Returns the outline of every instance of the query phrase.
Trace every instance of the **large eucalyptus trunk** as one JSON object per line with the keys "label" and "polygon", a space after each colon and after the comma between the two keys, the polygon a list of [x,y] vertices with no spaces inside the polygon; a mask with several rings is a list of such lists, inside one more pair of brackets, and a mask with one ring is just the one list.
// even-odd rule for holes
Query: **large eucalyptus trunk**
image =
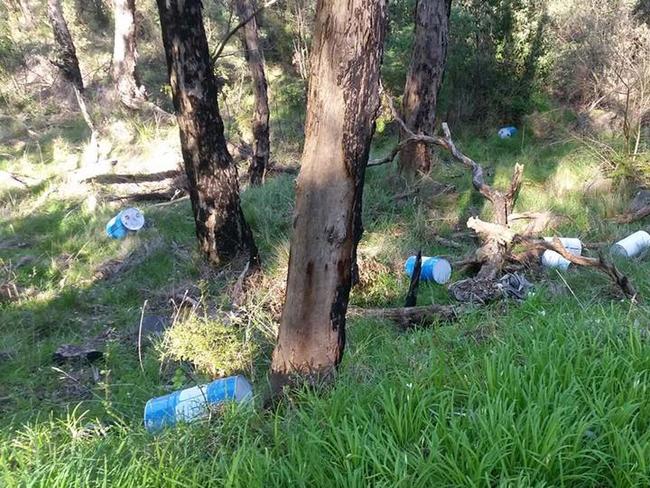
{"label": "large eucalyptus trunk", "polygon": [[112,75],[117,93],[123,104],[130,108],[136,109],[140,108],[141,102],[147,99],[144,88],[140,83],[137,71],[136,28],[135,13],[135,0],[113,0],[114,6],[114,46],[112,66]]}
{"label": "large eucalyptus trunk", "polygon": [[84,88],[75,47],[62,11],[60,0],[47,0],[47,12],[49,21],[53,30],[55,45],[55,59],[49,60],[59,68],[64,78],[75,86],[79,91],[83,91]]}
{"label": "large eucalyptus trunk", "polygon": [[258,256],[250,228],[245,220],[240,204],[237,170],[227,149],[224,134],[224,125],[219,113],[217,101],[217,84],[211,64],[202,16],[202,2],[198,0],[157,0],[170,82],[180,133],[182,151],[196,227],[196,232],[201,249],[211,263],[220,264],[245,251],[249,252],[252,264],[257,264]]}
{"label": "large eucalyptus trunk", "polygon": [[294,215],[286,294],[277,343],[272,359],[271,384],[276,393],[284,384],[294,383],[295,376],[314,384],[330,378],[341,360],[345,343],[345,325],[352,269],[356,256],[356,248],[362,232],[361,207],[364,176],[379,103],[378,88],[386,21],[386,0],[318,0],[315,33],[311,62],[304,149],[301,168],[296,187],[296,206]]}
{"label": "large eucalyptus trunk", "polygon": [[258,185],[262,183],[268,165],[270,154],[269,129],[269,110],[263,51],[259,41],[257,21],[253,15],[255,10],[250,0],[236,0],[237,13],[242,21],[251,18],[242,29],[241,38],[253,84],[255,110],[252,122],[253,144],[253,153],[248,173],[251,185]]}
{"label": "large eucalyptus trunk", "polygon": [[[447,54],[451,0],[417,0],[415,10],[415,38],[404,93],[402,111],[403,119],[412,133],[432,135],[435,131],[435,123],[437,100],[443,80]],[[406,145],[399,155],[399,169],[401,173],[411,176],[418,172],[428,172],[431,167],[431,155],[427,144],[422,142],[414,142]]]}

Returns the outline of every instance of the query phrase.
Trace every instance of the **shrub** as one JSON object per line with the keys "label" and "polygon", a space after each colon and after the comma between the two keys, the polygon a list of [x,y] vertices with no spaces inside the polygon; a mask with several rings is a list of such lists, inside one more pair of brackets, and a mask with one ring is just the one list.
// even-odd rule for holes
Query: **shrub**
{"label": "shrub", "polygon": [[161,346],[162,357],[174,360],[191,362],[200,371],[209,375],[213,378],[227,376],[249,369],[251,364],[254,351],[254,344],[248,340],[245,328],[238,323],[229,320],[192,317],[176,322],[165,334]]}

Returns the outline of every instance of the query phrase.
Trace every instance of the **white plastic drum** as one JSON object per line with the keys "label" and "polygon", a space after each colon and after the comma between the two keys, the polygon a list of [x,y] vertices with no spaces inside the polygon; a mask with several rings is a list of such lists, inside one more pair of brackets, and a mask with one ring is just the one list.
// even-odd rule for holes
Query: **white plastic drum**
{"label": "white plastic drum", "polygon": [[[557,252],[550,250],[546,250],[542,256],[542,263],[544,267],[551,268],[558,268],[566,271],[571,263]],[[565,248],[573,255],[580,256],[582,251],[582,244],[579,238],[567,238],[561,237],[559,239]],[[552,242],[554,238],[550,237],[545,237],[544,240],[548,242]]]}
{"label": "white plastic drum", "polygon": [[127,229],[131,231],[136,231],[141,229],[144,225],[145,220],[143,214],[138,209],[134,208],[128,208],[120,213],[120,219],[123,226]]}
{"label": "white plastic drum", "polygon": [[650,234],[644,231],[638,231],[613,245],[611,249],[612,254],[619,255],[630,258],[637,256],[650,247]]}

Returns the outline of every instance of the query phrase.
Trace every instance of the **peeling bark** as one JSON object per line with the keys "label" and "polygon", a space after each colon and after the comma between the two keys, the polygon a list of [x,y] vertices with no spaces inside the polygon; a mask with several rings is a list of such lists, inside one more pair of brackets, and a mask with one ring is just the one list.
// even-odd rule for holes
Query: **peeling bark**
{"label": "peeling bark", "polygon": [[254,15],[255,9],[250,0],[236,0],[237,15],[243,20],[251,18],[244,26],[240,34],[253,84],[254,100],[255,109],[252,122],[253,144],[253,153],[248,173],[251,185],[262,185],[268,164],[270,155],[269,128],[269,110],[263,51],[259,42],[257,22]]}
{"label": "peeling bark", "polygon": [[179,126],[182,151],[199,244],[202,251],[211,263],[218,265],[245,251],[249,252],[252,266],[257,266],[259,257],[250,228],[245,220],[240,204],[237,170],[227,149],[223,122],[220,116],[217,101],[217,84],[211,65],[202,16],[202,5],[200,0],[157,0],[171,88]]}
{"label": "peeling bark", "polygon": [[112,63],[112,76],[118,96],[124,105],[133,109],[139,109],[142,102],[147,99],[144,87],[140,83],[136,68],[137,64],[136,33],[135,8],[135,0],[113,0],[114,6],[114,21],[115,25],[113,58]]}
{"label": "peeling bark", "polygon": [[[415,8],[415,38],[404,93],[402,111],[404,120],[410,131],[416,134],[434,134],[437,102],[438,96],[443,80],[447,54],[451,0],[417,0]],[[412,175],[418,172],[429,172],[431,165],[431,154],[427,144],[419,141],[411,141],[405,146],[400,154],[398,167],[401,174]],[[408,137],[406,133],[401,137]]]}
{"label": "peeling bark", "polygon": [[330,379],[341,360],[345,343],[345,321],[357,244],[362,232],[361,207],[364,176],[379,103],[378,85],[386,23],[386,0],[320,0],[317,5],[315,36],[311,61],[305,140],[301,170],[297,180],[296,198],[286,294],[277,343],[271,365],[271,384],[275,392],[298,379],[314,384]]}
{"label": "peeling bark", "polygon": [[84,90],[83,81],[79,66],[76,50],[65,19],[63,14],[60,0],[47,0],[47,10],[48,18],[52,28],[55,42],[55,59],[51,59],[50,62],[59,68],[64,78],[71,83],[80,91]]}

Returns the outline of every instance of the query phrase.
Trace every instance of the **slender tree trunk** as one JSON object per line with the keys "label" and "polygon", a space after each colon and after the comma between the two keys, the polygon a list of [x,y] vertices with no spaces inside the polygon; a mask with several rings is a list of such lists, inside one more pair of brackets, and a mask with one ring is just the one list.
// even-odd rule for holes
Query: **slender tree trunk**
{"label": "slender tree trunk", "polygon": [[[270,155],[269,128],[269,110],[267,90],[267,83],[265,73],[263,52],[259,42],[257,20],[253,17],[242,29],[241,36],[246,58],[253,83],[255,102],[255,109],[252,124],[253,140],[253,154],[248,173],[251,185],[260,185],[263,181]],[[256,10],[250,0],[236,0],[237,15],[243,20],[249,18]]]}
{"label": "slender tree trunk", "polygon": [[22,18],[22,24],[26,27],[31,29],[34,25],[34,20],[30,5],[28,0],[9,0],[9,4],[13,4],[14,8],[20,10]]}
{"label": "slender tree trunk", "polygon": [[60,69],[65,79],[73,84],[78,90],[83,91],[84,87],[82,77],[79,66],[75,47],[62,11],[60,0],[47,0],[47,9],[48,17],[52,27],[55,41],[55,59],[50,61]]}
{"label": "slender tree trunk", "polygon": [[136,42],[135,0],[113,0],[114,6],[114,20],[115,26],[112,74],[117,93],[123,104],[130,108],[139,109],[142,101],[146,100],[146,94],[144,88],[140,83],[136,68],[137,55]]}
{"label": "slender tree trunk", "polygon": [[202,2],[198,0],[157,0],[171,88],[179,126],[183,157],[189,184],[189,190],[200,248],[212,264],[219,264],[232,258],[243,251],[249,251],[252,265],[258,264],[258,255],[251,231],[244,217],[240,204],[237,170],[227,149],[224,134],[224,126],[218,110],[216,80],[211,65],[202,16]]}
{"label": "slender tree trunk", "polygon": [[286,295],[277,344],[272,358],[271,381],[274,392],[294,381],[294,375],[314,384],[330,378],[341,360],[345,343],[345,319],[357,244],[362,232],[361,207],[364,176],[379,103],[378,86],[386,22],[386,0],[318,0],[315,33],[311,62],[304,150],[301,170],[296,185],[296,207],[294,216]]}
{"label": "slender tree trunk", "polygon": [[[447,54],[449,23],[451,0],[417,0],[415,10],[415,37],[409,69],[407,76],[403,100],[403,118],[410,130],[416,134],[433,134],[435,127],[436,108],[438,95],[442,84]],[[413,175],[417,172],[429,172],[431,165],[431,156],[428,146],[422,142],[415,142],[406,146],[401,152],[399,159],[399,169],[402,174]]]}

